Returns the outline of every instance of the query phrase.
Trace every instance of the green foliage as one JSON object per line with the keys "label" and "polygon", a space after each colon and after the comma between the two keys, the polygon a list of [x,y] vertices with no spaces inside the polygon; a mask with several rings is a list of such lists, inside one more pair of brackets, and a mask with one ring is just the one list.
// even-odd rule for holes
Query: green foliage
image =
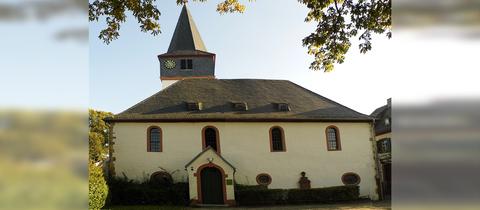
{"label": "green foliage", "polygon": [[247,190],[258,190],[267,189],[267,186],[261,185],[244,185],[235,183],[235,189],[236,191]]}
{"label": "green foliage", "polygon": [[359,196],[359,186],[335,186],[337,187],[319,188],[315,188],[306,190],[298,189],[290,189],[286,190],[282,189],[270,189],[250,188],[236,189],[235,192],[236,201],[241,205],[264,205],[287,204],[319,203],[331,203],[341,201],[348,201],[357,200]]}
{"label": "green foliage", "polygon": [[[234,12],[243,13],[245,10],[245,5],[241,3],[237,0],[224,0],[224,1],[218,4],[217,7],[217,12],[221,13],[219,14],[230,13],[236,13]],[[255,1],[253,0],[247,0],[250,2]]]}
{"label": "green foliage", "polygon": [[[359,45],[360,52],[365,53],[372,49],[372,33],[381,34],[385,34],[389,39],[391,36],[391,0],[297,0],[301,3],[307,6],[310,10],[305,20],[307,22],[318,22],[317,27],[313,32],[302,40],[304,46],[308,47],[308,54],[314,55],[314,61],[310,64],[310,69],[315,70],[322,70],[326,72],[333,70],[335,63],[342,64],[345,59],[345,55],[349,50],[351,46],[350,39],[358,37],[361,42]],[[104,17],[108,27],[100,32],[99,38],[108,44],[113,40],[119,37],[120,24],[126,21],[126,12],[130,11],[140,24],[141,31],[150,33],[156,35],[160,33],[160,26],[158,22],[161,13],[157,8],[155,4],[156,0],[95,0],[89,4],[89,21],[98,21],[100,17]],[[245,11],[245,5],[238,0],[221,0],[217,6],[217,10],[220,14],[237,12],[242,13]],[[176,0],[177,4],[182,4],[185,0]],[[195,2],[204,2],[207,0],[191,0]]]}
{"label": "green foliage", "polygon": [[155,4],[155,0],[96,0],[89,3],[89,21],[98,21],[100,17],[105,16],[105,20],[107,25],[106,29],[101,31],[98,37],[107,44],[119,37],[120,24],[126,21],[126,12],[128,11],[132,12],[134,16],[140,25],[141,32],[149,32],[153,35],[156,35],[160,33],[160,26],[158,21],[161,14]]}
{"label": "green foliage", "polygon": [[[161,13],[155,4],[157,0],[96,0],[89,2],[89,21],[100,21],[98,20],[104,17],[107,27],[100,32],[98,38],[102,40],[107,44],[116,39],[120,36],[119,29],[120,31],[121,24],[125,22],[127,17],[126,13],[131,12],[139,24],[141,31],[146,33],[148,32],[155,36],[161,33],[159,20]],[[246,7],[237,0],[224,0],[218,4],[217,11],[222,14],[225,13],[229,13],[238,12],[243,13]],[[184,0],[176,0],[177,4],[183,4]],[[193,1],[204,2],[207,0],[194,0]]]}
{"label": "green foliage", "polygon": [[89,109],[89,159],[94,162],[103,161],[108,153],[108,148],[105,143],[108,143],[108,139],[110,134],[109,126],[104,120],[105,118],[114,116],[109,112],[98,111]]}
{"label": "green foliage", "polygon": [[308,53],[314,55],[315,59],[311,64],[310,69],[317,70],[323,70],[327,72],[333,70],[335,63],[343,63],[347,52],[350,48],[351,44],[350,39],[355,37],[360,34],[359,39],[361,42],[359,45],[360,52],[365,53],[371,49],[371,37],[372,33],[383,34],[384,32],[389,39],[391,36],[391,0],[298,0],[307,6],[310,10],[305,20],[307,22],[313,21],[318,22],[316,30],[308,36],[303,39],[303,45],[308,47]]}
{"label": "green foliage", "polygon": [[100,166],[96,166],[92,161],[90,161],[89,166],[89,209],[100,209],[104,206],[108,193],[108,187],[104,178],[102,169]]}
{"label": "green foliage", "polygon": [[286,204],[288,192],[288,190],[280,189],[246,189],[242,190],[235,190],[235,198],[236,202],[240,205],[269,205]]}
{"label": "green foliage", "polygon": [[189,198],[188,183],[175,183],[171,185],[160,187],[154,183],[152,183],[148,180],[141,182],[134,181],[129,179],[126,176],[122,178],[113,178],[109,181],[110,197],[110,205],[149,205],[147,204],[155,205],[189,205]]}
{"label": "green foliage", "polygon": [[287,198],[288,203],[293,204],[316,203],[324,203],[342,201],[349,201],[358,199],[359,195],[359,186],[334,186],[336,187],[320,188],[316,188],[307,190],[297,189],[293,189],[289,190],[288,195],[288,200]]}
{"label": "green foliage", "polygon": [[85,209],[88,192],[88,182],[86,178],[88,174],[85,152],[88,146],[85,136],[88,128],[86,124],[87,114],[83,112],[27,110],[19,108],[9,109],[0,109],[0,209],[19,209],[23,210],[36,209]]}

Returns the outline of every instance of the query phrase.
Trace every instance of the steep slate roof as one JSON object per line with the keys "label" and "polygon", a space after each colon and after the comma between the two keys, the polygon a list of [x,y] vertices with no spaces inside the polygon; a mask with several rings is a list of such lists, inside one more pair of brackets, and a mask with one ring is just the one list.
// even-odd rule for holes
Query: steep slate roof
{"label": "steep slate roof", "polygon": [[[375,131],[376,135],[379,135],[385,133],[391,132],[391,108],[392,107],[387,104],[378,108],[371,113],[370,116],[376,119],[375,126]],[[385,123],[385,119],[389,119],[390,123],[389,125],[386,125]]]}
{"label": "steep slate roof", "polygon": [[[364,121],[372,121],[371,117],[357,112],[331,100],[319,95],[289,81],[283,80],[239,79],[185,79],[177,82],[119,114],[109,121],[125,122],[146,121],[168,122],[175,121],[256,121],[262,122],[267,121]],[[185,102],[201,101],[204,109],[196,111],[188,111]],[[248,111],[235,111],[231,102],[247,102]],[[284,112],[278,111],[275,103],[288,103],[292,111]]]}
{"label": "steep slate roof", "polygon": [[177,51],[197,51],[208,52],[204,44],[192,17],[186,5],[184,5],[180,15],[169,47],[167,53],[171,53]]}

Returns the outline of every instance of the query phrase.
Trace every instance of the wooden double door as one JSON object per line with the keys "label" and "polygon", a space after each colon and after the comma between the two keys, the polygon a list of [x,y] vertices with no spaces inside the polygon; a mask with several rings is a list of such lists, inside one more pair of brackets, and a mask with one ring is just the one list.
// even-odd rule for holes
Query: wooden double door
{"label": "wooden double door", "polygon": [[223,177],[222,174],[219,169],[218,169],[214,167],[208,167],[201,170],[201,183],[202,203],[205,204],[224,204]]}

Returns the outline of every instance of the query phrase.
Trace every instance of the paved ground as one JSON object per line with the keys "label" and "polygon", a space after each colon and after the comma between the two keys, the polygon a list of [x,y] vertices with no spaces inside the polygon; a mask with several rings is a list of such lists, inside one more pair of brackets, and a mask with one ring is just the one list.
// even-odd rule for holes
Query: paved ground
{"label": "paved ground", "polygon": [[[368,201],[363,201],[361,202],[350,203],[334,204],[327,204],[305,205],[279,206],[263,207],[251,207],[247,208],[243,207],[227,208],[228,209],[237,210],[241,209],[254,210],[274,210],[272,209],[279,210],[335,210],[339,209],[344,210],[349,210],[353,209],[360,210],[382,210],[391,209],[389,201],[374,202]],[[219,210],[218,208],[215,210]]]}
{"label": "paved ground", "polygon": [[124,206],[118,207],[108,208],[106,209],[121,210],[170,210],[232,210],[239,210],[243,209],[250,210],[287,210],[338,210],[336,209],[344,210],[387,210],[391,209],[391,201],[370,202],[372,201],[361,201],[353,203],[329,204],[305,205],[280,206],[258,207],[235,207],[233,208],[219,207],[214,208],[212,207],[192,208],[180,207],[152,206]]}

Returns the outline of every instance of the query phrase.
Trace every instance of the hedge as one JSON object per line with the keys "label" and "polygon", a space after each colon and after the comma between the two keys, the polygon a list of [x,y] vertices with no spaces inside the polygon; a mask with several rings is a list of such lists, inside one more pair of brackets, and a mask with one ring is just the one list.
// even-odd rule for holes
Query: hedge
{"label": "hedge", "polygon": [[[323,188],[316,188],[304,190],[298,189],[266,189],[266,187],[256,185],[254,186],[240,185],[235,184],[235,198],[238,205],[248,206],[249,205],[268,205],[291,204],[320,203],[331,203],[335,202],[357,200],[359,196],[359,186],[343,186]],[[149,182],[137,182],[126,178],[122,179],[116,179],[109,180],[109,205],[189,205],[189,194],[188,183],[177,183],[166,186],[159,186]]]}
{"label": "hedge", "polygon": [[96,166],[93,162],[90,162],[89,165],[89,209],[99,209],[103,207],[108,193],[108,188],[105,180],[103,175],[103,171],[101,167]]}
{"label": "hedge", "polygon": [[188,183],[177,183],[166,186],[159,186],[149,182],[138,182],[130,180],[117,178],[110,180],[109,185],[110,192],[109,195],[109,205],[188,205],[189,199]]}
{"label": "hedge", "polygon": [[260,189],[256,188],[236,190],[235,193],[236,202],[240,205],[265,205],[288,204],[320,203],[331,203],[341,201],[346,201],[357,200],[359,197],[359,186],[339,186],[337,187],[305,189]]}
{"label": "hedge", "polygon": [[358,199],[359,195],[359,186],[335,186],[337,187],[320,188],[308,189],[310,190],[293,189],[289,190],[288,195],[288,203],[294,204],[307,203],[326,203],[342,201],[347,201],[354,200]]}

